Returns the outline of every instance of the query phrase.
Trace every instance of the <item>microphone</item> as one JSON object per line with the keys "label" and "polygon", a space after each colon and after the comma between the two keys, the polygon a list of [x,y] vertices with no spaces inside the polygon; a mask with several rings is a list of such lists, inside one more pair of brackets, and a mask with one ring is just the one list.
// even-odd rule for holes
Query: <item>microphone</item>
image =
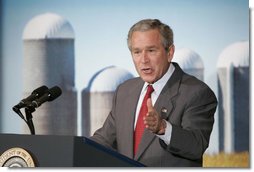
{"label": "microphone", "polygon": [[54,100],[61,95],[62,91],[61,90],[58,86],[55,86],[49,89],[40,97],[32,101],[28,106],[28,107],[33,108],[38,108],[39,106],[45,102],[49,101],[53,101]]}
{"label": "microphone", "polygon": [[21,100],[18,104],[13,107],[13,110],[16,112],[20,111],[18,110],[20,109],[27,106],[30,103],[34,100],[42,96],[48,89],[48,87],[44,85],[40,87],[39,87],[32,92],[31,95],[26,98]]}

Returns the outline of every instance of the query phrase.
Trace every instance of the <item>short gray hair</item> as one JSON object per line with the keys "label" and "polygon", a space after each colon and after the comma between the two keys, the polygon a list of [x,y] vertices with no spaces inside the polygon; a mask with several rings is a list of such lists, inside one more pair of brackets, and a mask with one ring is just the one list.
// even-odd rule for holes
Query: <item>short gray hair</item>
{"label": "short gray hair", "polygon": [[171,28],[167,25],[161,22],[160,20],[156,19],[145,19],[138,22],[131,27],[128,34],[127,42],[130,52],[132,47],[131,42],[133,32],[138,31],[146,31],[156,29],[160,32],[161,38],[162,43],[165,49],[168,51],[168,48],[172,45],[174,41],[173,40],[173,32]]}

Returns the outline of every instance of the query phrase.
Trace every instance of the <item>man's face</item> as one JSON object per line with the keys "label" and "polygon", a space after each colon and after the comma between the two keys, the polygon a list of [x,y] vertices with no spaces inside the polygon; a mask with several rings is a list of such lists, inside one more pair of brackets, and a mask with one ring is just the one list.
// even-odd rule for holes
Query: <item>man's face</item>
{"label": "man's face", "polygon": [[166,51],[164,47],[160,38],[160,34],[158,30],[156,29],[152,29],[154,30],[143,31],[145,32],[137,31],[133,32],[131,42],[131,52],[134,64],[137,71],[140,76],[145,82],[152,83],[156,82],[158,80],[166,73],[169,66],[169,62],[171,62],[174,52],[174,45],[170,46],[169,51]]}

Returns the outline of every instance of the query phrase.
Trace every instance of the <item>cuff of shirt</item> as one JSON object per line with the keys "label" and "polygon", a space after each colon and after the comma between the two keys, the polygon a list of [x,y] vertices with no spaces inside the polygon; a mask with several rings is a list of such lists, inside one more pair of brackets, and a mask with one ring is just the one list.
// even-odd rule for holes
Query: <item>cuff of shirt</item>
{"label": "cuff of shirt", "polygon": [[164,135],[157,135],[157,137],[158,137],[165,142],[165,144],[169,145],[171,137],[172,127],[172,126],[169,122],[165,120],[166,124],[165,133]]}

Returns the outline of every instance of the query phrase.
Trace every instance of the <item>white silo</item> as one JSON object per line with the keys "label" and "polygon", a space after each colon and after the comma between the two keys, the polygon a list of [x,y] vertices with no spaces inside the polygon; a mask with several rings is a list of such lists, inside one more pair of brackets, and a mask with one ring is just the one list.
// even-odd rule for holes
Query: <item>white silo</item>
{"label": "white silo", "polygon": [[218,85],[218,97],[219,103],[218,107],[219,119],[219,150],[229,153],[241,151],[249,151],[249,41],[243,41],[234,43],[225,48],[220,55],[217,63]]}
{"label": "white silo", "polygon": [[93,76],[89,82],[88,86],[82,92],[82,135],[87,137],[92,135],[96,130],[102,126],[112,107],[112,104],[114,93],[118,85],[131,78],[134,76],[126,70],[115,66],[111,66],[103,69],[99,71]]}
{"label": "white silo", "polygon": [[179,65],[183,70],[185,72],[196,77],[197,78],[203,81],[204,79],[204,65],[202,60],[200,56],[195,52],[194,51],[187,48],[180,48],[175,50],[174,58],[171,60],[178,63]]}
{"label": "white silo", "polygon": [[31,92],[31,91],[40,86],[45,85],[50,88],[56,85],[62,89],[62,95],[52,102],[48,102],[39,107],[33,114],[33,120],[35,127],[36,134],[46,134],[69,135],[76,135],[77,131],[77,96],[74,84],[74,32],[72,27],[68,21],[58,15],[50,13],[40,15],[36,16],[29,21],[24,30],[23,35],[24,56],[23,71],[23,83],[24,97],[28,96]]}

